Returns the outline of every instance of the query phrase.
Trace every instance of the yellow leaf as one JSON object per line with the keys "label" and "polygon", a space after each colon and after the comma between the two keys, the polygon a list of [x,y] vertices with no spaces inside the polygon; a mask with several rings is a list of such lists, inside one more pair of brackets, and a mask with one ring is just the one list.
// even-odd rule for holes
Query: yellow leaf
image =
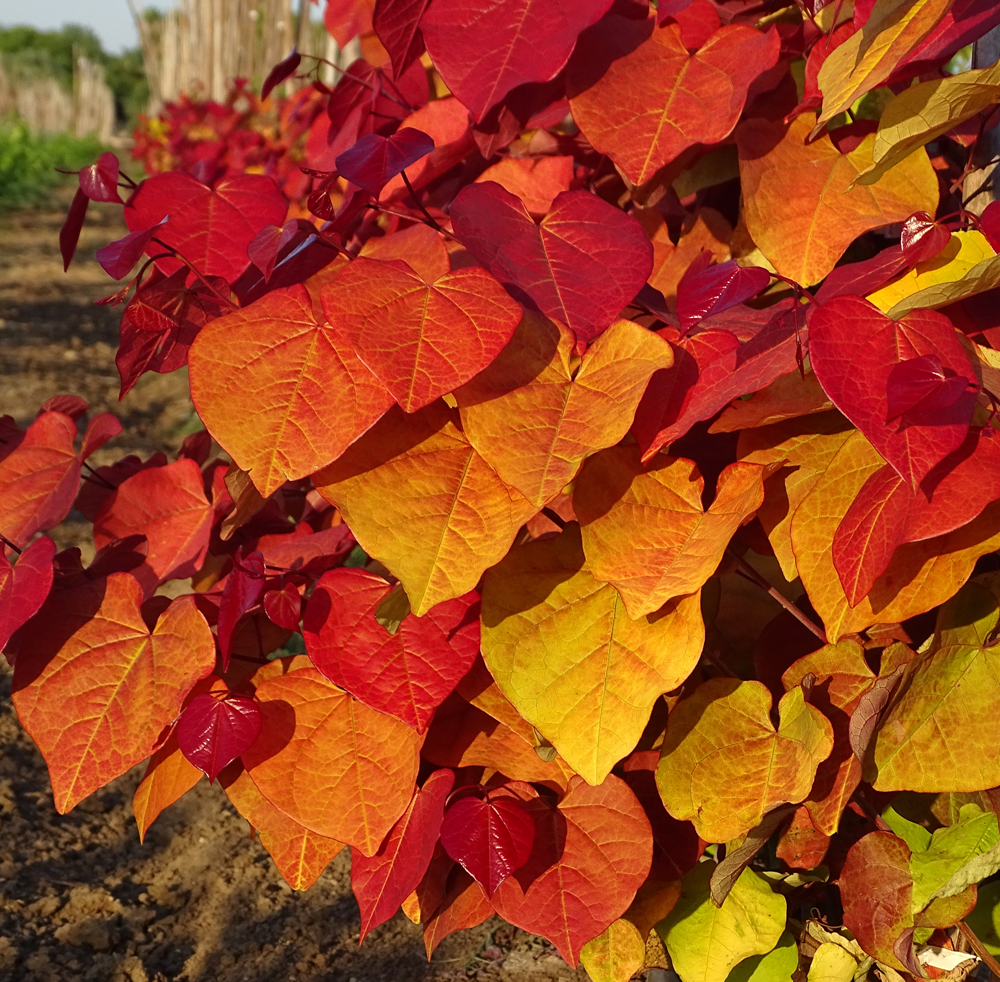
{"label": "yellow leaf", "polygon": [[911,310],[922,308],[938,308],[1000,285],[1000,261],[984,235],[976,230],[954,232],[949,242],[937,256],[919,263],[900,278],[867,296],[870,301],[894,319],[899,319]]}
{"label": "yellow leaf", "polygon": [[693,669],[702,651],[704,633],[698,593],[672,601],[655,614],[633,621],[626,614],[621,598],[612,586],[598,582],[586,566],[578,527],[573,523],[561,535],[516,546],[501,563],[487,571],[484,581],[481,619],[483,657],[499,687],[524,718],[552,743],[565,761],[591,785],[600,785],[613,766],[636,746],[658,696],[679,686]]}
{"label": "yellow leaf", "polygon": [[808,982],[851,982],[859,965],[853,956],[841,946],[827,941],[816,950],[809,968],[808,977]]}
{"label": "yellow leaf", "polygon": [[383,563],[402,582],[414,614],[419,617],[440,602],[460,596],[474,588],[485,569],[503,558],[522,524],[537,511],[517,491],[507,486],[470,444],[456,424],[456,414],[440,401],[410,415],[395,407],[340,458],[313,477],[319,492],[340,508],[354,535],[368,554]]}
{"label": "yellow leaf", "polygon": [[819,710],[805,703],[801,686],[784,694],[778,705],[779,725],[776,731],[769,717],[773,699],[765,684],[719,677],[706,682],[674,708],[670,715],[656,778],[660,794],[669,813],[677,819],[691,821],[702,838],[711,842],[729,842],[756,826],[767,812],[779,804],[803,801],[810,792],[818,765],[830,754],[833,744],[832,726]]}
{"label": "yellow leaf", "polygon": [[911,153],[968,119],[1000,101],[1000,63],[987,68],[965,72],[911,86],[892,99],[882,113],[874,145],[873,165],[857,178],[859,184],[873,184],[887,171]]}
{"label": "yellow leaf", "polygon": [[627,432],[652,372],[674,364],[670,343],[628,319],[615,322],[591,344],[581,360],[573,354],[575,341],[571,332],[540,315],[527,312],[510,343],[487,369],[454,393],[468,440],[502,479],[540,509],[572,480],[587,454],[616,444]]}
{"label": "yellow leaf", "polygon": [[581,962],[592,982],[627,982],[643,968],[645,953],[645,942],[636,927],[628,921],[620,918],[614,922],[599,935],[583,946],[580,953]]}
{"label": "yellow leaf", "polygon": [[619,592],[632,619],[653,613],[669,599],[700,590],[716,569],[733,534],[763,502],[764,467],[739,461],[724,469],[719,478],[715,499],[706,513],[702,504],[703,480],[694,461],[657,455],[646,470],[642,465],[638,446],[608,448],[589,458],[575,484],[573,506],[580,521],[584,550],[593,577],[612,584]]}
{"label": "yellow leaf", "polygon": [[872,187],[853,186],[856,177],[871,165],[875,135],[869,133],[855,149],[843,155],[826,134],[807,144],[814,117],[803,113],[787,126],[761,118],[746,119],[736,130],[746,223],[750,236],[778,272],[807,287],[828,275],[852,241],[864,232],[906,219],[915,211],[935,212],[939,196],[938,180],[925,151],[910,156]]}
{"label": "yellow leaf", "polygon": [[822,124],[848,109],[864,94],[882,85],[895,70],[948,12],[954,0],[877,0],[864,24],[842,44],[831,52],[819,70],[818,85],[823,97],[822,113],[817,122]]}

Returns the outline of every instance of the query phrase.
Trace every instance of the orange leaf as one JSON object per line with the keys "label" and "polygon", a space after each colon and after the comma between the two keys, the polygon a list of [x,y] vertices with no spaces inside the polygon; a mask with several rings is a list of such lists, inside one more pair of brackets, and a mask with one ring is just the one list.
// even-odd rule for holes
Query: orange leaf
{"label": "orange leaf", "polygon": [[866,231],[904,220],[916,211],[936,212],[939,193],[937,177],[925,152],[914,153],[870,187],[850,185],[872,163],[875,134],[868,134],[856,148],[843,155],[826,134],[806,144],[816,117],[804,113],[787,125],[762,118],[747,119],[736,130],[747,229],[756,244],[778,272],[807,287],[828,275],[852,241]]}
{"label": "orange leaf", "polygon": [[80,482],[80,463],[73,444],[78,430],[75,422],[63,412],[49,411],[41,414],[30,426],[18,446],[0,461],[0,533],[17,546],[22,547],[38,532],[55,526],[65,518],[71,507]]}
{"label": "orange leaf", "polygon": [[[450,271],[449,254],[440,234],[426,224],[416,224],[389,235],[367,239],[359,256],[382,261],[395,260],[404,260],[418,276],[422,277],[428,282],[433,282]],[[334,283],[334,277],[322,281]]]}
{"label": "orange leaf", "polygon": [[56,591],[22,633],[14,670],[13,700],[21,722],[37,744],[48,765],[56,809],[63,815],[86,797],[151,754],[164,727],[175,719],[191,687],[215,666],[215,643],[210,629],[191,596],[173,600],[151,633],[141,617],[142,590],[136,578],[124,572],[70,590]]}
{"label": "orange leaf", "polygon": [[585,563],[579,529],[574,523],[558,536],[517,545],[500,564],[487,571],[482,588],[482,655],[499,687],[523,717],[544,735],[573,769],[594,786],[601,783],[615,764],[636,746],[658,696],[679,686],[693,669],[703,648],[704,634],[698,593],[672,601],[655,614],[632,621],[626,614],[616,589],[595,579]]}
{"label": "orange leaf", "polygon": [[527,312],[509,344],[486,370],[455,393],[467,438],[505,482],[518,490],[537,507],[542,507],[571,481],[587,454],[614,445],[626,434],[651,373],[674,364],[670,343],[632,321],[618,320],[592,343],[580,360],[573,353],[575,343],[571,331],[537,314]]}
{"label": "orange leaf", "polygon": [[773,697],[763,683],[716,677],[704,683],[671,711],[656,780],[668,812],[679,820],[691,820],[703,840],[725,843],[751,830],[776,805],[804,800],[810,792],[819,763],[830,754],[833,744],[832,726],[818,709],[805,703],[801,687],[785,694],[778,706],[780,722],[776,730],[769,717]]}
{"label": "orange leaf", "polygon": [[242,759],[256,786],[270,803],[311,832],[349,844],[371,857],[411,800],[417,775],[420,738],[410,727],[353,699],[349,694],[331,684],[314,668],[306,668],[266,680],[255,690],[262,714],[261,734]]}
{"label": "orange leaf", "polygon": [[672,598],[698,591],[715,571],[733,534],[763,502],[763,482],[766,472],[763,466],[738,462],[725,467],[718,479],[716,495],[707,513],[702,506],[703,479],[694,461],[657,455],[646,470],[642,465],[638,446],[611,448],[588,458],[575,484],[573,505],[580,522],[585,555],[594,579],[614,585],[632,618],[651,614]]}
{"label": "orange leaf", "polygon": [[404,410],[411,413],[458,387],[486,367],[506,344],[520,321],[521,310],[491,274],[479,267],[468,267],[447,273],[430,283],[402,260],[382,261],[360,258],[342,269],[321,291],[323,309],[333,331],[348,338],[361,360],[372,370]]}
{"label": "orange leaf", "polygon": [[[743,108],[752,81],[778,61],[779,39],[775,31],[763,33],[745,25],[722,26],[695,54],[688,53],[679,24],[671,21],[651,31],[652,23],[613,17],[583,36],[570,67],[568,87],[574,120],[595,149],[609,156],[633,184],[641,185],[691,145],[719,143],[731,133]],[[599,78],[593,78],[611,59],[615,59]]]}
{"label": "orange leaf", "polygon": [[510,156],[489,167],[476,178],[476,183],[494,181],[513,194],[521,198],[528,212],[535,218],[543,217],[549,210],[555,197],[564,190],[569,190],[574,177],[574,162],[572,156],[535,157],[531,158]]}
{"label": "orange leaf", "polygon": [[[650,285],[661,292],[671,310],[676,310],[676,295],[679,282],[693,261],[704,251],[709,251],[717,263],[721,263],[731,259],[729,240],[732,234],[732,229],[725,217],[712,208],[702,207],[683,220],[680,237],[675,245],[671,239],[666,225],[655,209],[649,209],[640,219],[649,231],[649,223],[655,223],[655,229],[650,236],[654,252],[654,265],[649,280]],[[645,218],[645,214],[651,214],[650,220]]]}
{"label": "orange leaf", "polygon": [[172,731],[166,742],[150,758],[145,774],[133,797],[133,810],[141,843],[151,825],[162,812],[194,787],[203,775],[202,771],[189,762],[180,751],[175,732]]}
{"label": "orange leaf", "polygon": [[829,837],[837,831],[843,811],[861,780],[861,765],[852,751],[849,735],[850,717],[864,693],[870,689],[876,677],[866,664],[862,646],[855,641],[843,641],[835,645],[828,645],[798,660],[783,673],[782,680],[788,691],[801,684],[807,674],[814,674],[811,702],[830,720],[833,727],[834,743],[830,756],[819,765],[813,787],[804,803],[815,829]]}
{"label": "orange leaf", "polygon": [[369,555],[379,560],[402,582],[414,614],[421,616],[438,603],[461,596],[474,588],[484,570],[504,557],[521,525],[536,511],[518,492],[507,486],[473,447],[456,424],[455,414],[439,402],[409,416],[395,406],[371,431],[337,461],[313,477],[322,496],[339,506],[355,537]]}
{"label": "orange leaf", "polygon": [[286,481],[306,476],[338,457],[392,405],[392,396],[359,359],[344,336],[316,317],[310,295],[301,284],[273,291],[247,307],[210,322],[201,330],[190,351],[191,397],[207,427],[240,468],[246,471],[265,498]]}
{"label": "orange leaf", "polygon": [[555,809],[539,797],[526,803],[537,824],[533,852],[527,863],[504,881],[492,898],[497,911],[510,923],[551,940],[569,965],[576,966],[582,945],[596,937],[627,910],[648,872],[652,854],[652,837],[649,822],[633,793],[621,779],[610,774],[599,787],[591,787],[578,776],[571,779],[566,794]]}
{"label": "orange leaf", "polygon": [[335,839],[320,835],[300,825],[273,805],[260,791],[239,761],[234,761],[220,772],[220,782],[233,805],[243,818],[258,832],[261,843],[271,856],[280,874],[293,889],[305,891],[316,882],[328,864],[345,848],[345,844]]}

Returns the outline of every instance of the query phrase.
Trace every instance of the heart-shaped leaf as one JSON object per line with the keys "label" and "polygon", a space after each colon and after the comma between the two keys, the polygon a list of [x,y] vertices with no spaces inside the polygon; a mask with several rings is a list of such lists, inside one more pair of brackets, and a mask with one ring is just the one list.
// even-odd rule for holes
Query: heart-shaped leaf
{"label": "heart-shaped leaf", "polygon": [[734,260],[694,272],[690,271],[679,281],[677,293],[677,312],[680,322],[680,332],[682,336],[695,327],[705,318],[733,307],[758,294],[770,284],[770,273],[759,266],[741,266]]}
{"label": "heart-shaped leaf", "polygon": [[435,146],[434,141],[428,134],[411,127],[402,127],[389,137],[374,133],[363,137],[349,149],[340,154],[336,159],[336,168],[342,176],[377,198],[387,182],[433,150]]}
{"label": "heart-shaped leaf", "polygon": [[166,215],[159,223],[147,229],[133,232],[97,250],[96,257],[102,268],[116,280],[120,280],[128,274],[142,255],[150,239],[159,233],[162,226],[170,219]]}
{"label": "heart-shaped leaf", "polygon": [[900,244],[906,261],[911,267],[918,263],[931,259],[940,253],[948,244],[951,238],[951,232],[944,226],[938,223],[925,212],[916,212],[903,223],[900,240]]}
{"label": "heart-shaped leaf", "polygon": [[301,613],[301,597],[299,592],[293,584],[289,583],[278,589],[268,590],[264,595],[263,600],[264,610],[271,621],[280,626],[293,631],[298,630]]}
{"label": "heart-shaped leaf", "polygon": [[7,558],[5,549],[0,542],[0,652],[5,647],[12,634],[32,617],[40,608],[49,594],[53,579],[53,568],[52,561],[57,548],[51,538],[41,536],[19,555],[14,566]]}
{"label": "heart-shaped leaf", "polygon": [[111,202],[122,204],[122,200],[118,191],[118,185],[120,165],[117,156],[109,151],[101,154],[95,163],[83,168],[79,173],[79,187],[89,200],[100,202]]}
{"label": "heart-shaped leaf", "polygon": [[887,381],[887,424],[909,413],[918,414],[945,410],[952,406],[975,383],[966,377],[944,369],[939,356],[933,352],[904,360],[892,366]]}
{"label": "heart-shaped leaf", "polygon": [[480,797],[472,796],[459,798],[446,811],[441,828],[441,843],[449,855],[463,866],[483,887],[490,898],[503,881],[527,862],[531,854],[535,836],[535,821],[520,798],[502,788]]}
{"label": "heart-shaped leaf", "polygon": [[250,695],[230,694],[221,699],[207,693],[196,697],[186,705],[177,723],[178,744],[186,759],[208,775],[210,782],[214,782],[221,769],[241,755],[256,740],[261,728],[261,709]]}

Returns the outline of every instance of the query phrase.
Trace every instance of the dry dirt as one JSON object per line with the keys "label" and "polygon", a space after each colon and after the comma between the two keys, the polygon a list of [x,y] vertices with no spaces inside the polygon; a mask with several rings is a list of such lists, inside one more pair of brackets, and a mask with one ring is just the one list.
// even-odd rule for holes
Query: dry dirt
{"label": "dry dirt", "polygon": [[[0,980],[14,982],[269,982],[273,980],[308,982],[407,982],[472,978],[527,982],[586,979],[584,970],[571,971],[548,943],[494,920],[446,939],[428,965],[419,929],[400,914],[358,945],[359,915],[350,891],[348,850],[343,851],[309,892],[295,893],[283,881],[219,789],[204,781],[158,819],[141,845],[129,805],[143,768],[135,769],[62,816],[55,813],[43,760],[18,724],[9,698],[10,678],[0,658]],[[62,213],[32,212],[0,217],[0,410],[27,424],[45,399],[58,393],[76,393],[89,400],[92,412],[115,411],[126,431],[101,452],[95,463],[176,448],[186,433],[197,427],[184,375],[146,375],[120,405],[115,365],[118,311],[92,304],[113,289],[93,258],[97,247],[125,232],[114,208],[92,208],[75,265],[64,275],[56,244]],[[71,517],[54,536],[92,555],[86,524]]]}

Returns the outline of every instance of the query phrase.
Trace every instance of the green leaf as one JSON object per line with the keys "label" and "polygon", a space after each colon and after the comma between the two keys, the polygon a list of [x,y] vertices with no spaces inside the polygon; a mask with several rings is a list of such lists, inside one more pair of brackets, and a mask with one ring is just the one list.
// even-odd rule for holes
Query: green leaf
{"label": "green leaf", "polygon": [[984,812],[973,803],[961,807],[959,823],[934,831],[927,850],[914,852],[910,860],[910,869],[913,880],[913,909],[916,914],[936,898],[954,896],[1000,869],[1000,833],[996,816],[990,812]]}
{"label": "green leaf", "polygon": [[752,956],[739,963],[729,974],[726,982],[791,982],[792,977],[798,966],[798,949],[793,936],[785,931],[774,949],[763,955]]}
{"label": "green leaf", "polygon": [[898,814],[890,805],[882,814],[883,819],[895,835],[904,840],[912,853],[921,852],[929,847],[931,840],[931,834],[928,830]]}
{"label": "green leaf", "polygon": [[710,897],[710,881],[716,863],[702,861],[683,878],[681,896],[671,913],[656,926],[663,939],[675,970],[683,982],[725,982],[733,968],[745,959],[769,953],[780,942],[786,918],[786,903],[784,897],[774,893],[765,881],[750,869],[744,870],[721,907],[715,907]]}

